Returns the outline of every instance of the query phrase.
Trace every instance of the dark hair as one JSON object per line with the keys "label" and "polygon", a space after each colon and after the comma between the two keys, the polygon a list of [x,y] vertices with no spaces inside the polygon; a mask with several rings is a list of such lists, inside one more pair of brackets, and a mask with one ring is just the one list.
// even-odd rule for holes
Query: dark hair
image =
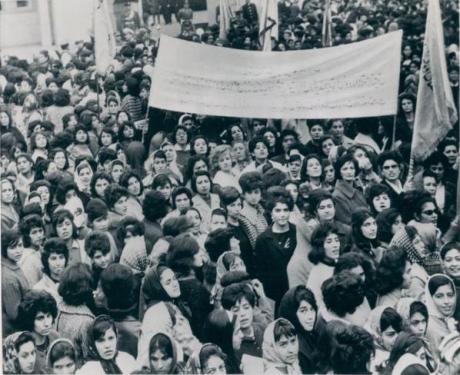
{"label": "dark hair", "polygon": [[129,170],[125,172],[120,176],[119,185],[125,188],[129,191],[128,186],[129,188],[129,180],[133,177],[137,179],[139,183],[140,187],[140,191],[139,195],[143,194],[144,189],[144,185],[143,185],[141,177],[134,171],[133,170]]}
{"label": "dark hair", "polygon": [[194,255],[199,252],[199,244],[193,237],[188,234],[181,234],[171,240],[169,249],[167,255],[166,259],[168,265],[173,271],[183,275],[188,275],[193,268],[193,261]]}
{"label": "dark hair", "polygon": [[182,233],[185,233],[193,227],[193,225],[189,218],[184,215],[177,217],[173,217],[166,219],[163,223],[163,234],[166,238],[168,236],[175,237]]}
{"label": "dark hair", "polygon": [[409,309],[409,318],[416,314],[417,313],[421,314],[428,322],[429,316],[428,309],[424,303],[420,301],[415,301],[411,303]]}
{"label": "dark hair", "polygon": [[93,174],[90,184],[90,188],[91,194],[94,197],[104,198],[104,196],[98,196],[95,186],[97,181],[100,180],[105,180],[110,184],[114,183],[112,178],[109,174],[104,171],[98,171]]}
{"label": "dark hair", "polygon": [[460,253],[460,243],[458,242],[450,242],[441,247],[440,254],[442,260],[445,260],[445,257],[446,255],[449,251],[454,249],[459,251]]}
{"label": "dark hair", "polygon": [[149,353],[150,355],[156,351],[158,350],[168,357],[169,358],[173,358],[174,353],[173,348],[173,346],[171,340],[166,334],[162,333],[157,333],[150,339],[149,348]]}
{"label": "dark hair", "polygon": [[71,342],[65,341],[63,340],[51,345],[48,354],[49,361],[52,366],[56,361],[57,361],[63,358],[70,357],[68,358],[72,359],[75,363],[77,359],[76,351],[74,347]]}
{"label": "dark hair", "polygon": [[173,209],[176,209],[177,207],[175,200],[176,200],[177,196],[184,194],[187,196],[190,201],[191,205],[192,205],[192,192],[187,187],[183,186],[178,186],[180,187],[176,187],[172,192],[171,196],[171,200]]}
{"label": "dark hair", "polygon": [[344,317],[345,315],[354,313],[357,307],[363,303],[364,299],[364,284],[362,280],[359,276],[354,274],[349,271],[343,271],[328,279],[321,286],[324,302],[328,310],[332,311],[340,317]]}
{"label": "dark hair", "polygon": [[98,138],[98,143],[100,147],[103,147],[101,138],[103,132],[104,133],[110,134],[110,135],[112,138],[112,144],[117,142],[118,138],[118,137],[114,130],[109,126],[105,126],[101,131]]}
{"label": "dark hair", "polygon": [[74,190],[78,194],[79,190],[76,184],[72,181],[69,181],[58,184],[55,194],[56,201],[62,205],[65,205],[66,201],[66,195],[69,191]]}
{"label": "dark hair", "polygon": [[[88,337],[90,341],[91,345],[95,346],[95,342],[99,341],[104,338],[106,332],[110,329],[112,329],[118,337],[116,325],[111,317],[107,315],[99,315],[94,320],[88,329]],[[93,348],[96,350],[97,352],[97,348]]]}
{"label": "dark hair", "polygon": [[21,239],[21,235],[20,234],[17,230],[11,229],[4,229],[6,230],[2,230],[1,239],[1,253],[4,258],[7,258],[7,249],[10,247],[17,246],[17,245]]}
{"label": "dark hair", "polygon": [[213,262],[217,262],[217,260],[221,254],[225,252],[230,250],[230,241],[234,234],[232,230],[228,228],[218,228],[208,234],[207,238],[204,245],[210,257]]}
{"label": "dark hair", "polygon": [[379,196],[379,195],[386,194],[390,200],[391,204],[390,190],[388,186],[384,184],[374,184],[369,187],[366,191],[366,197],[367,203],[373,213],[377,213],[373,203],[373,199]]}
{"label": "dark hair", "polygon": [[46,240],[44,244],[42,253],[41,254],[41,260],[43,265],[43,269],[44,273],[50,276],[49,261],[48,263],[49,258],[53,253],[63,255],[65,258],[65,265],[67,266],[69,258],[69,251],[66,244],[64,240],[54,237]]}
{"label": "dark hair", "polygon": [[193,172],[195,164],[199,161],[200,161],[204,162],[207,167],[208,171],[209,169],[209,162],[207,158],[203,155],[194,155],[189,158],[187,162],[187,166],[185,170],[184,181],[187,182],[191,180],[194,174]]}
{"label": "dark hair", "polygon": [[401,372],[401,375],[430,375],[430,371],[423,365],[421,364],[412,364],[408,366]]}
{"label": "dark hair", "polygon": [[97,154],[98,162],[100,165],[104,165],[107,161],[113,161],[117,160],[117,151],[107,147],[102,147]]}
{"label": "dark hair", "polygon": [[169,184],[172,188],[173,184],[170,178],[167,174],[163,173],[159,174],[157,174],[153,179],[151,186],[151,188],[155,190],[159,187],[164,187],[168,185]]}
{"label": "dark hair", "polygon": [[91,287],[92,281],[92,273],[89,266],[83,263],[77,263],[70,266],[62,273],[58,289],[59,294],[62,296],[64,302],[69,305],[78,306],[90,303],[92,299],[92,291]]}
{"label": "dark hair", "polygon": [[288,206],[289,211],[293,211],[294,204],[293,200],[289,192],[284,188],[279,186],[275,186],[270,188],[267,192],[267,197],[266,208],[267,212],[271,213],[278,203],[284,204]]}
{"label": "dark hair", "polygon": [[399,333],[397,337],[391,350],[386,370],[389,375],[398,361],[404,354],[408,353],[415,354],[425,345],[423,339],[411,333],[403,331]]}
{"label": "dark hair", "polygon": [[[268,151],[269,147],[268,143],[265,139],[265,138],[258,136],[257,136],[250,140],[250,141],[248,145],[248,149],[250,154],[252,154],[254,151],[258,143],[263,143],[266,147]],[[267,130],[269,129],[265,129],[264,134]]]}
{"label": "dark hair", "polygon": [[49,156],[49,160],[54,160],[55,156],[60,152],[62,152],[63,153],[66,160],[64,167],[64,171],[65,170],[69,168],[69,163],[67,151],[65,149],[58,147],[51,149]]}
{"label": "dark hair", "polygon": [[[181,130],[185,131],[187,135],[187,141],[189,140],[190,136],[188,131],[186,127],[182,125],[177,125],[173,130],[172,134],[171,135],[171,139],[174,144],[176,144],[176,136],[178,131]],[[190,117],[189,117],[190,119],[192,118]]]}
{"label": "dark hair", "polygon": [[321,189],[317,189],[315,190],[314,190],[309,194],[308,201],[309,212],[312,217],[316,216],[318,207],[319,207],[322,201],[330,199],[334,204],[332,194],[325,190]]}
{"label": "dark hair", "polygon": [[223,290],[221,300],[222,306],[225,310],[229,310],[237,303],[244,297],[252,307],[255,307],[256,297],[254,292],[248,284],[244,282],[240,282],[226,286]]}
{"label": "dark hair", "polygon": [[241,282],[246,281],[244,282],[248,282],[252,281],[250,276],[247,272],[243,271],[227,271],[222,277],[220,282],[222,287],[225,287],[232,284]]}
{"label": "dark hair", "polygon": [[455,292],[455,286],[454,286],[452,281],[445,275],[440,274],[438,275],[434,275],[429,279],[428,284],[428,289],[431,296],[433,296],[439,288],[445,285],[450,285],[453,291]]}
{"label": "dark hair", "polygon": [[330,359],[331,366],[335,374],[359,374],[368,373],[367,366],[371,359],[371,357],[375,351],[373,339],[370,333],[363,328],[354,325],[350,325],[341,332],[338,332],[333,343]]}
{"label": "dark hair", "polygon": [[71,221],[73,233],[72,231],[72,238],[77,238],[78,234],[78,231],[74,223],[74,217],[72,213],[66,209],[60,209],[54,212],[52,220],[53,228],[56,234],[57,234],[57,226],[64,222],[67,219]]}
{"label": "dark hair", "polygon": [[245,193],[249,193],[257,189],[261,189],[262,191],[263,185],[262,176],[259,172],[253,171],[255,172],[246,172],[241,175],[239,179],[239,183],[241,187],[243,194]]}
{"label": "dark hair", "polygon": [[192,156],[197,155],[194,146],[195,146],[195,142],[199,139],[203,139],[205,142],[207,146],[207,151],[205,155],[206,157],[209,156],[210,149],[208,140],[204,135],[198,134],[193,137],[190,142],[190,153]]}
{"label": "dark hair", "polygon": [[204,370],[207,365],[208,361],[212,356],[216,356],[222,359],[226,365],[227,358],[226,354],[222,351],[220,347],[215,344],[208,343],[203,346],[202,347],[199,353],[199,362],[201,365],[201,369],[202,373],[205,373]]}
{"label": "dark hair", "polygon": [[278,342],[283,336],[288,338],[291,337],[296,336],[296,332],[295,328],[292,323],[288,321],[289,320],[283,318],[279,318],[275,323],[273,331],[274,337],[274,342]]}
{"label": "dark hair", "polygon": [[307,173],[307,167],[308,161],[312,159],[316,159],[320,165],[321,167],[322,173],[320,177],[321,181],[324,177],[323,168],[321,158],[316,154],[309,154],[304,157],[302,164],[300,173],[301,179],[302,182],[307,181],[309,181],[309,177]]}
{"label": "dark hair", "polygon": [[365,259],[363,255],[359,253],[355,252],[347,252],[349,253],[342,254],[338,259],[335,265],[334,270],[334,274],[337,274],[341,272],[346,270],[350,270],[359,266],[360,266],[364,269],[363,262],[364,264]]}
{"label": "dark hair", "polygon": [[399,248],[394,247],[385,251],[380,262],[377,267],[375,289],[380,296],[387,294],[400,287],[403,283],[404,275],[407,259],[405,251]]}
{"label": "dark hair", "polygon": [[168,203],[166,199],[162,193],[155,190],[151,190],[146,193],[142,206],[143,213],[146,219],[153,222],[166,216],[168,209]]}
{"label": "dark hair", "polygon": [[329,223],[323,223],[318,226],[314,231],[311,237],[311,244],[312,248],[308,256],[308,258],[313,264],[317,264],[324,260],[326,256],[324,248],[324,242],[328,235],[332,234],[336,234],[340,238],[337,227],[333,224]]}
{"label": "dark hair", "polygon": [[120,185],[113,183],[108,186],[105,191],[104,194],[105,201],[109,209],[113,209],[116,203],[120,198],[124,197],[128,198],[129,197],[129,193],[126,188],[120,186]]}
{"label": "dark hair", "polygon": [[380,331],[383,332],[390,327],[392,327],[397,333],[401,332],[404,328],[403,320],[401,316],[399,315],[395,309],[391,307],[387,307],[382,312],[379,325],[380,325]]}
{"label": "dark hair", "polygon": [[33,289],[26,292],[18,308],[17,322],[21,329],[33,332],[36,317],[39,312],[48,313],[52,316],[54,322],[58,311],[56,301],[51,294],[43,290],[35,290]]}
{"label": "dark hair", "polygon": [[196,180],[197,182],[198,177],[205,176],[209,179],[210,185],[211,190],[213,185],[213,184],[209,173],[205,171],[199,171],[192,177],[191,184],[192,191],[195,193],[197,193]]}
{"label": "dark hair", "polygon": [[21,333],[20,333],[18,337],[14,343],[14,347],[17,353],[19,353],[21,346],[29,342],[33,342],[35,348],[35,346],[36,346],[34,337],[31,332],[26,331]]}
{"label": "dark hair", "polygon": [[403,160],[401,154],[397,151],[384,151],[379,155],[378,160],[378,166],[381,170],[383,168],[383,164],[388,160],[392,160],[396,162],[398,165],[402,164]]}
{"label": "dark hair", "polygon": [[23,242],[25,247],[29,247],[32,246],[30,235],[31,230],[34,228],[39,228],[43,230],[44,232],[44,224],[42,219],[39,215],[33,214],[24,217],[21,221],[19,227],[23,238]]}
{"label": "dark hair", "polygon": [[346,163],[350,162],[354,165],[355,171],[355,175],[357,175],[359,171],[359,167],[358,163],[351,153],[347,153],[338,158],[338,159],[335,164],[334,169],[335,167],[336,180],[342,180],[341,172],[340,170]]}
{"label": "dark hair", "polygon": [[137,219],[133,217],[127,216],[122,219],[117,225],[116,236],[120,243],[124,243],[127,236],[128,232],[131,232],[133,236],[140,236],[144,235],[145,230],[143,222],[142,222]]}
{"label": "dark hair", "polygon": [[429,169],[430,167],[431,166],[440,163],[441,163],[446,171],[449,167],[449,163],[447,157],[442,153],[438,151],[434,151],[424,162],[423,165],[425,169]]}
{"label": "dark hair", "polygon": [[393,208],[388,208],[379,213],[376,218],[377,226],[377,239],[384,242],[389,243],[392,239],[394,235],[392,232],[392,226],[398,216],[401,216],[401,213],[397,209]]}
{"label": "dark hair", "polygon": [[312,291],[303,285],[299,285],[292,288],[285,294],[281,300],[278,313],[279,317],[282,317],[289,320],[293,324],[297,331],[299,333],[305,330],[300,323],[296,313],[300,306],[302,301],[304,301],[310,305],[315,311],[317,320],[318,316],[318,308],[317,304],[316,299]]}
{"label": "dark hair", "polygon": [[104,255],[110,252],[111,249],[109,237],[106,233],[99,231],[93,231],[86,236],[85,241],[85,251],[92,260],[97,250],[100,251]]}

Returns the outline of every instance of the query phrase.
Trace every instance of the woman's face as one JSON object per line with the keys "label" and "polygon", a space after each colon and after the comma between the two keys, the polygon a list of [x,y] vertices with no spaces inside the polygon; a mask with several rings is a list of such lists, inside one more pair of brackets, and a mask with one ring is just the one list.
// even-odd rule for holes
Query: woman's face
{"label": "woman's face", "polygon": [[233,202],[228,205],[227,206],[226,208],[228,216],[233,218],[237,218],[240,214],[242,209],[242,205],[240,197]]}
{"label": "woman's face", "polygon": [[391,351],[398,334],[392,326],[390,325],[387,329],[382,332],[381,335],[383,343],[383,347],[388,351]]}
{"label": "woman's face", "polygon": [[218,164],[219,170],[221,170],[223,172],[231,172],[232,168],[232,159],[230,153],[231,152],[226,152],[222,154],[221,154],[218,160]]}
{"label": "woman's face", "polygon": [[80,179],[80,180],[85,186],[89,185],[92,177],[92,174],[90,168],[84,168],[79,171],[78,175]]}
{"label": "woman's face", "polygon": [[299,193],[297,185],[292,183],[290,183],[286,185],[285,188],[289,193],[291,196],[294,202],[297,202],[298,196],[299,198]]}
{"label": "woman's face", "polygon": [[29,374],[33,373],[36,361],[36,348],[34,342],[28,341],[20,346],[17,355],[18,363],[22,373]]}
{"label": "woman's face", "polygon": [[372,164],[368,157],[366,153],[363,149],[358,147],[353,154],[353,157],[358,163],[359,168],[363,170],[368,170],[372,168]]}
{"label": "woman's face", "polygon": [[434,303],[438,310],[443,316],[448,317],[452,316],[455,308],[455,304],[456,300],[455,293],[450,284],[446,284],[448,285],[443,285],[439,287],[432,296]]}
{"label": "woman's face", "polygon": [[194,232],[195,231],[199,231],[200,229],[201,223],[201,219],[199,213],[193,209],[194,210],[189,210],[186,214],[186,216],[190,221],[193,225]]}
{"label": "woman's face", "polygon": [[362,223],[361,227],[361,231],[363,235],[366,239],[372,240],[376,239],[377,235],[377,226],[376,221],[373,217],[369,217]]}
{"label": "woman's face", "polygon": [[121,215],[126,215],[127,211],[127,198],[126,196],[122,196],[116,201],[113,208],[115,212]]}
{"label": "woman's face", "polygon": [[212,355],[203,366],[203,374],[222,375],[226,375],[227,373],[225,363],[219,356],[213,355]]}
{"label": "woman's face", "polygon": [[377,213],[379,213],[386,209],[390,208],[391,204],[390,198],[389,197],[386,193],[382,193],[382,194],[375,196],[372,201],[374,208],[375,209]]}
{"label": "woman's face", "polygon": [[18,172],[19,172],[24,175],[26,175],[31,172],[32,164],[28,159],[24,157],[21,157],[17,159],[17,166]]}
{"label": "woman's face", "polygon": [[173,358],[167,355],[164,351],[158,349],[150,354],[150,366],[153,371],[152,372],[156,374],[168,374],[172,373]]}
{"label": "woman's face", "polygon": [[269,146],[270,147],[274,147],[276,143],[276,136],[272,132],[268,131],[264,134],[264,139],[268,142]]}
{"label": "woman's face", "polygon": [[427,202],[423,204],[420,216],[420,222],[423,223],[431,223],[435,225],[437,224],[438,217],[437,210],[434,203],[432,202]]}
{"label": "woman's face", "polygon": [[327,221],[333,220],[335,216],[335,207],[334,203],[332,199],[328,198],[320,202],[316,211],[318,219],[322,222]]}
{"label": "woman's face", "polygon": [[54,319],[51,313],[49,312],[43,313],[45,312],[38,311],[35,317],[33,331],[34,332],[41,336],[48,336],[53,325],[53,321]]}
{"label": "woman's face", "polygon": [[54,157],[54,159],[53,159],[56,165],[59,170],[64,170],[66,163],[66,158],[64,152],[57,152]]}
{"label": "woman's face", "polygon": [[168,183],[167,183],[162,186],[157,186],[156,190],[163,194],[164,198],[169,201],[171,194],[172,190],[172,186]]}
{"label": "woman's face", "polygon": [[64,240],[68,240],[68,239],[72,238],[73,232],[73,225],[72,221],[68,218],[66,216],[61,222],[56,225],[56,232],[58,237]]}
{"label": "woman's face", "polygon": [[37,134],[37,135],[35,138],[36,147],[40,149],[42,149],[46,148],[48,142],[46,136],[43,134]]}
{"label": "woman's face", "polygon": [[318,159],[314,158],[311,158],[307,160],[306,171],[307,171],[307,175],[312,178],[318,178],[321,176],[322,172],[322,167]]}
{"label": "woman's face", "polygon": [[123,124],[125,122],[129,121],[129,118],[126,112],[120,112],[118,116],[118,117],[117,121],[119,125]]}
{"label": "woman's face", "polygon": [[48,267],[50,271],[50,274],[54,280],[59,280],[60,276],[64,270],[66,266],[66,259],[64,255],[65,254],[51,253],[48,259]]}
{"label": "woman's face", "polygon": [[424,315],[418,312],[417,312],[410,316],[409,323],[409,325],[410,331],[414,334],[419,337],[423,337],[425,335],[427,327],[427,320]]}
{"label": "woman's face", "polygon": [[352,182],[354,181],[356,172],[354,163],[350,161],[347,161],[340,169],[340,173],[342,177],[342,179],[346,182]]}
{"label": "woman's face", "polygon": [[285,337],[287,336],[282,336],[275,344],[279,355],[282,362],[288,364],[292,364],[298,360],[298,356],[299,346],[297,336]]}
{"label": "woman's face", "polygon": [[201,155],[206,155],[208,150],[208,146],[206,142],[203,138],[199,138],[195,140],[194,145],[194,149],[196,154]]}
{"label": "woman's face", "polygon": [[101,144],[104,146],[108,146],[112,144],[113,142],[112,135],[110,133],[102,132],[101,135]]}
{"label": "woman's face", "polygon": [[141,188],[140,182],[138,178],[134,176],[131,176],[128,180],[128,184],[127,188],[131,195],[132,194],[133,196],[137,196],[140,194]]}
{"label": "woman's face", "polygon": [[12,183],[10,181],[4,180],[3,182],[2,180],[1,193],[1,199],[3,204],[11,204],[14,200],[14,191]]}
{"label": "woman's face", "polygon": [[329,165],[324,168],[325,180],[326,182],[330,184],[334,182],[335,180],[335,170],[333,166],[331,165]]}
{"label": "woman's face", "polygon": [[88,137],[87,132],[81,129],[77,131],[75,135],[75,138],[78,143],[86,143]]}
{"label": "woman's face", "polygon": [[101,337],[95,341],[95,346],[98,353],[100,357],[104,360],[112,360],[117,352],[117,337],[115,332],[112,327],[105,332],[105,334]]}
{"label": "woman's face", "polygon": [[15,263],[17,263],[21,260],[23,253],[24,249],[23,246],[22,239],[19,239],[17,243],[15,245],[9,246],[7,248],[7,258]]}
{"label": "woman's face", "polygon": [[176,133],[176,143],[182,146],[184,146],[187,144],[188,140],[187,132],[183,129],[178,129]]}
{"label": "woman's face", "polygon": [[244,140],[244,136],[242,130],[237,126],[233,126],[231,129],[231,136],[233,141],[236,142],[241,142]]}
{"label": "woman's face", "polygon": [[403,99],[401,103],[401,107],[404,113],[409,113],[413,112],[413,104],[412,100],[405,98],[407,99]]}
{"label": "woman's face", "polygon": [[71,358],[67,356],[66,356],[54,362],[53,366],[52,367],[53,374],[65,375],[69,374],[74,374],[76,369],[75,361]]}
{"label": "woman's face", "polygon": [[95,184],[95,188],[96,194],[100,197],[104,197],[104,193],[109,184],[109,182],[107,179],[103,178],[100,178],[96,180]]}
{"label": "woman's face", "polygon": [[208,176],[198,176],[198,177],[196,180],[196,189],[198,194],[203,195],[208,195],[210,192],[211,188],[211,184],[209,179]]}
{"label": "woman's face", "polygon": [[242,161],[246,160],[247,157],[245,148],[244,144],[240,142],[235,142],[237,143],[234,143],[232,150],[237,161]]}
{"label": "woman's face", "polygon": [[329,155],[331,151],[334,146],[332,139],[328,138],[329,139],[325,139],[321,144],[322,151],[325,156],[329,156]]}
{"label": "woman's face", "polygon": [[10,122],[9,117],[6,112],[0,112],[0,124],[1,126],[8,127]]}
{"label": "woman's face", "polygon": [[303,300],[300,303],[296,313],[296,315],[300,323],[304,330],[308,332],[313,330],[315,324],[316,318],[316,311],[307,301]]}
{"label": "woman's face", "polygon": [[110,101],[108,104],[108,110],[111,115],[113,115],[117,113],[119,109],[118,103],[114,101]]}
{"label": "woman's face", "polygon": [[206,171],[207,173],[208,169],[207,165],[204,160],[200,160],[196,161],[193,167],[193,175],[200,171]]}
{"label": "woman's face", "polygon": [[171,299],[180,297],[181,293],[179,283],[176,277],[176,276],[172,270],[168,268],[163,271],[160,277],[160,282],[163,288]]}
{"label": "woman's face", "polygon": [[339,259],[340,253],[340,240],[337,234],[335,233],[329,233],[326,237],[323,244],[324,248],[325,256],[330,259],[335,260]]}
{"label": "woman's face", "polygon": [[134,129],[130,126],[124,126],[123,131],[123,135],[125,139],[132,139],[134,136]]}
{"label": "woman's face", "polygon": [[446,157],[447,157],[448,161],[451,165],[454,165],[456,163],[458,155],[458,151],[456,146],[454,145],[449,145],[445,147],[443,152]]}
{"label": "woman's face", "polygon": [[264,161],[265,160],[268,158],[268,149],[265,143],[261,142],[258,142],[255,147],[253,153],[254,151],[254,156],[256,160]]}
{"label": "woman's face", "polygon": [[436,195],[437,187],[437,183],[435,178],[431,176],[426,176],[424,177],[423,178],[423,189],[427,192],[432,196],[434,197]]}
{"label": "woman's face", "polygon": [[173,162],[175,158],[175,153],[174,146],[170,144],[167,144],[163,146],[162,149],[166,156],[166,159],[167,163]]}
{"label": "woman's face", "polygon": [[111,171],[111,175],[115,183],[119,183],[119,181],[121,176],[124,172],[124,168],[122,165],[118,164],[114,165]]}
{"label": "woman's face", "polygon": [[401,215],[398,215],[395,219],[392,225],[391,230],[391,231],[393,235],[396,233],[400,230],[404,228],[404,224],[403,224]]}
{"label": "woman's face", "polygon": [[452,278],[456,279],[460,279],[460,249],[456,249],[454,248],[452,249],[447,251],[444,258],[443,262],[443,266],[446,273],[446,274]]}

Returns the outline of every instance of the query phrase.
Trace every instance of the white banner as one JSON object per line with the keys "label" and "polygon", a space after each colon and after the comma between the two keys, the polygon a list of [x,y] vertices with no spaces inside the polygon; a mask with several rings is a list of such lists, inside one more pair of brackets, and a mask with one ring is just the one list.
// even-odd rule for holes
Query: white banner
{"label": "white banner", "polygon": [[210,115],[259,118],[330,118],[379,116],[396,114],[399,76],[402,30],[364,41],[330,48],[300,51],[274,52],[246,51],[198,44],[162,35],[150,96],[150,105],[161,109]]}

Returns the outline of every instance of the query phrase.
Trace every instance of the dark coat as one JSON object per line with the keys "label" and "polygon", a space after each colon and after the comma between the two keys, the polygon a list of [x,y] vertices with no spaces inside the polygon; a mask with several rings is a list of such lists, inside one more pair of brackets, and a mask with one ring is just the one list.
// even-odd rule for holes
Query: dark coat
{"label": "dark coat", "polygon": [[287,273],[287,266],[297,244],[296,235],[296,228],[293,224],[289,224],[289,239],[283,248],[277,242],[277,234],[272,231],[272,226],[268,227],[257,239],[255,249],[256,259],[256,263],[258,267],[258,273],[260,280],[263,284],[267,297],[271,298],[278,304],[284,294],[289,288]]}
{"label": "dark coat", "polygon": [[256,6],[252,3],[248,3],[250,4],[244,4],[242,7],[242,11],[243,17],[249,24],[258,22],[258,15]]}
{"label": "dark coat", "polygon": [[355,211],[361,209],[369,209],[365,197],[361,191],[349,185],[341,180],[337,180],[335,188],[333,193],[333,197],[335,204],[336,212],[335,216],[336,220],[348,225],[352,224],[351,223],[351,214]]}

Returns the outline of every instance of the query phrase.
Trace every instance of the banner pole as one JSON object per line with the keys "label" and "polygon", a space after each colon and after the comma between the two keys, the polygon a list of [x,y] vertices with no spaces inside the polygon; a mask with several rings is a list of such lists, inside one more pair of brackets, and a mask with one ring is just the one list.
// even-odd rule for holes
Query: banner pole
{"label": "banner pole", "polygon": [[397,114],[395,114],[394,117],[393,121],[392,136],[392,144],[391,149],[394,150],[396,149],[395,142],[396,144],[396,128]]}

